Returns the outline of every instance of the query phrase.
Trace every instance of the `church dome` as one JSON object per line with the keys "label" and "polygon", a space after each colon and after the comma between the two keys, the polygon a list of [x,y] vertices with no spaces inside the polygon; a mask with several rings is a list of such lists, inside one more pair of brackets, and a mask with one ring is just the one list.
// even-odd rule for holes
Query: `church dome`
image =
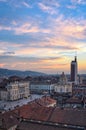
{"label": "church dome", "polygon": [[65,74],[64,73],[63,71],[60,77],[60,81],[58,81],[62,84],[66,84],[67,82],[67,78]]}

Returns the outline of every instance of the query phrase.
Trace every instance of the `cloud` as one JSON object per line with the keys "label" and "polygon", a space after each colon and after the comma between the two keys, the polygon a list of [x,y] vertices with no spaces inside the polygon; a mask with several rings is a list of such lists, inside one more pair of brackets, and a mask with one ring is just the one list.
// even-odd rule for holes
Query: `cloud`
{"label": "cloud", "polygon": [[66,7],[69,9],[75,9],[78,8],[74,5],[67,5]]}
{"label": "cloud", "polygon": [[29,4],[28,0],[27,1],[25,0],[20,0],[22,1],[18,0],[0,0],[0,1],[5,2],[9,3],[7,4],[9,5],[16,8],[23,8],[21,7],[31,8],[30,4]]}
{"label": "cloud", "polygon": [[16,34],[20,35],[18,34],[22,35],[20,34],[24,34],[27,33],[25,34],[32,33],[40,33],[38,32],[45,33],[49,33],[50,30],[48,29],[43,29],[38,26],[39,25],[34,25],[27,23],[25,23],[23,24],[18,27],[13,28],[13,30],[15,33]]}
{"label": "cloud", "polygon": [[[65,57],[58,57],[60,56],[56,57],[38,57],[40,58],[36,57],[26,57],[12,56],[0,56],[0,65],[4,68],[15,69],[22,70],[26,70],[27,67],[27,70],[37,70],[38,67],[38,71],[40,71],[44,72],[44,67],[47,73],[49,70],[50,69],[54,69],[56,72],[56,70],[59,65],[59,68],[68,65],[63,63],[64,64],[59,63],[63,60],[65,60]],[[54,68],[55,66],[56,68],[56,69]],[[46,69],[47,67],[47,71]]]}
{"label": "cloud", "polygon": [[58,1],[56,0],[46,0],[48,1],[44,0],[40,2],[48,6],[53,7],[60,7],[60,5]]}
{"label": "cloud", "polygon": [[39,32],[39,28],[36,26],[32,26],[28,24],[23,24],[23,25],[17,28],[14,28],[15,33],[18,34],[31,33],[35,33]]}
{"label": "cloud", "polygon": [[86,4],[86,0],[72,0],[70,1],[74,4]]}
{"label": "cloud", "polygon": [[[11,52],[6,50],[9,49],[10,50],[11,49],[12,51],[14,47],[15,48],[19,48],[23,47],[24,44],[21,43],[21,44],[16,43],[12,42],[8,42],[0,41],[0,48],[1,50],[0,51],[7,52]],[[13,51],[13,52],[14,52],[15,51]]]}
{"label": "cloud", "polygon": [[[15,34],[18,35],[28,34],[32,34],[35,33],[35,37],[39,37],[39,35],[46,34],[47,34],[47,37],[49,37],[49,34],[52,38],[54,35],[58,35],[56,37],[60,39],[64,38],[64,37],[68,39],[69,38],[85,39],[86,29],[86,20],[78,18],[75,20],[74,18],[70,18],[70,17],[66,19],[65,18],[63,15],[58,15],[58,16],[54,18],[51,16],[50,18],[49,15],[46,19],[46,22],[41,20],[37,19],[37,17],[33,18],[29,17],[30,18],[26,18],[26,20],[14,20],[9,23],[9,25],[0,25],[0,30],[5,30],[10,31]],[[42,7],[46,10],[48,10],[48,7],[51,8],[48,4],[48,6],[43,3],[39,3],[40,6],[44,6]],[[49,11],[52,12],[54,11]]]}
{"label": "cloud", "polygon": [[52,15],[52,14],[56,14],[57,13],[55,9],[55,8],[49,6],[42,3],[40,3],[38,4],[40,9],[43,11],[48,13]]}
{"label": "cloud", "polygon": [[[31,21],[27,19],[24,21],[15,20],[11,21],[10,26],[1,26],[1,29],[9,29],[7,30],[12,32],[16,39],[16,34],[17,36],[18,34],[17,39],[21,39],[20,35],[23,36],[24,34],[24,41],[23,38],[21,42],[18,43],[18,40],[17,43],[6,42],[0,44],[1,48],[4,49],[4,47],[7,48],[3,51],[9,52],[9,47],[10,45],[12,49],[15,48],[14,52],[19,55],[40,55],[44,56],[45,55],[54,55],[55,57],[57,51],[59,52],[67,50],[67,51],[70,50],[74,51],[75,50],[82,51],[85,45],[83,39],[86,39],[86,21],[82,19],[83,20],[78,19],[76,20],[73,18],[65,19],[63,15],[60,15],[56,18],[48,17],[47,21],[46,26],[42,26],[43,22],[42,24],[43,21],[39,20],[41,21],[37,23],[37,21],[33,19],[31,19]],[[39,49],[40,47],[41,49],[41,50]],[[47,24],[48,22],[48,26]],[[25,35],[26,34],[28,35]],[[2,44],[2,47],[1,45]],[[43,52],[45,53],[42,53]]]}
{"label": "cloud", "polygon": [[78,49],[76,50],[80,49],[78,47],[70,46],[60,45],[48,44],[45,45],[44,43],[43,45],[39,45],[39,48],[44,48],[42,47],[47,48],[51,48],[57,50],[55,49],[62,50],[74,50]]}
{"label": "cloud", "polygon": [[12,30],[11,27],[7,26],[0,25],[0,31],[3,30],[11,31]]}
{"label": "cloud", "polygon": [[6,55],[10,56],[11,55],[15,55],[15,52],[6,52],[2,53],[2,55]]}
{"label": "cloud", "polygon": [[65,39],[69,39],[67,38],[73,39],[71,38],[75,39],[73,38],[78,39],[85,39],[86,37],[85,36],[86,24],[86,20],[82,19],[83,20],[79,19],[75,20],[74,18],[70,18],[66,19],[63,17],[59,17],[55,19],[51,19],[52,23],[54,23],[54,27],[53,25],[50,26],[53,26],[53,30],[54,34],[55,34],[60,37],[64,37],[63,38],[65,37]]}
{"label": "cloud", "polygon": [[[0,55],[1,65],[5,67],[12,68],[22,69],[29,68],[34,69],[39,68],[44,71],[44,68],[48,69],[48,71],[52,69],[56,71],[57,71],[57,68],[62,69],[64,69],[63,66],[66,68],[68,65],[66,61],[69,61],[70,58],[74,53],[76,50],[81,56],[81,53],[86,51],[86,28],[85,11],[83,14],[84,7],[82,10],[83,5],[85,4],[85,0],[67,0],[65,3],[65,0],[38,0],[34,0],[34,2],[30,0],[3,0],[6,4],[3,3],[3,8],[1,12],[3,12],[3,17],[1,17],[0,22]],[[6,14],[2,11],[4,10],[4,12],[6,8]],[[13,11],[9,13],[10,9],[11,10]],[[21,66],[21,68],[18,67]]]}
{"label": "cloud", "polygon": [[31,7],[27,2],[23,1],[22,4],[23,5],[28,8],[32,8]]}
{"label": "cloud", "polygon": [[21,22],[12,21],[10,25],[6,26],[7,25],[0,25],[0,31],[4,30],[9,31],[11,31],[15,33],[13,34],[19,35],[33,33],[40,33],[38,32],[45,33],[49,33],[50,31],[50,29],[45,28],[41,28],[40,25],[37,25],[34,20],[34,22],[25,22],[21,23]]}
{"label": "cloud", "polygon": [[[36,56],[37,57],[48,57],[45,59],[41,59],[41,60],[35,59],[33,62],[32,61],[30,62],[33,63],[33,68],[35,68],[36,63],[42,62],[45,67],[47,63],[48,65],[52,64],[52,66],[56,64],[54,62],[58,63],[57,62],[56,55],[60,56],[66,54],[62,54],[66,51],[69,53],[65,57],[69,56],[71,50],[71,53],[75,51],[76,49],[79,53],[82,52],[83,50],[85,51],[86,42],[85,44],[86,37],[86,20],[79,18],[76,19],[72,17],[65,18],[64,15],[59,15],[54,17],[49,15],[49,16],[46,17],[46,21],[44,21],[40,16],[38,20],[37,18],[39,17],[31,18],[30,20],[30,17],[25,19],[26,20],[18,20],[20,19],[10,21],[9,24],[5,25],[0,25],[0,30],[6,30],[8,34],[10,31],[13,37],[14,35],[15,39],[19,39],[20,41],[14,42],[15,41],[3,42],[0,41],[0,48],[2,49],[2,53],[1,51],[0,54],[12,56],[29,57]],[[50,13],[51,11],[53,15],[54,14],[53,10],[56,11],[56,8],[53,7],[55,6],[54,4],[52,5],[48,3],[44,2],[38,4],[40,5],[38,6],[46,12],[50,11],[48,12]],[[22,59],[21,61],[17,60],[16,63],[18,62],[18,66],[16,64],[14,65],[18,68],[20,64],[23,65]],[[29,62],[27,63],[25,59],[24,63],[28,64],[24,66],[28,67]],[[24,6],[28,6],[26,2],[25,4],[24,1],[22,1]],[[11,61],[12,67],[14,62],[12,61],[12,63]],[[10,50],[13,50],[11,51],[16,53],[11,53]],[[50,56],[52,58],[47,58]],[[21,42],[21,37],[22,37],[22,41]],[[35,60],[37,61],[35,62],[34,62]],[[44,66],[40,65],[42,66],[41,68]],[[73,7],[68,7],[71,8]],[[30,60],[29,58],[27,59]]]}
{"label": "cloud", "polygon": [[0,68],[2,68],[6,65],[5,64],[0,63]]}

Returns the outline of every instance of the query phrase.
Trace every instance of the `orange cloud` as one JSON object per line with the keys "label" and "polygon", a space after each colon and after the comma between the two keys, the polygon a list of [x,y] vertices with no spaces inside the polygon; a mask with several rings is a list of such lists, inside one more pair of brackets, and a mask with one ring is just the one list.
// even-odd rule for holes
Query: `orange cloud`
{"label": "orange cloud", "polygon": [[0,64],[0,68],[4,67],[5,64],[1,63]]}

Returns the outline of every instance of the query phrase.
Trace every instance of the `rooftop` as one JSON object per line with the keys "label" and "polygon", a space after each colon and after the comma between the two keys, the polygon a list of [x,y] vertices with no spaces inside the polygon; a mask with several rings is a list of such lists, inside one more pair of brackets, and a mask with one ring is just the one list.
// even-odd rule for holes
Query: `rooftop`
{"label": "rooftop", "polygon": [[14,113],[11,111],[1,114],[0,115],[0,121],[1,125],[0,123],[0,128],[9,129],[9,128],[14,126],[17,125],[18,125],[19,121],[17,118],[18,116]]}
{"label": "rooftop", "polygon": [[[43,99],[38,99],[39,102],[36,101],[38,100],[35,100],[24,105],[20,107],[18,107],[11,111],[6,112],[0,115],[0,118],[3,122],[7,128],[11,127],[11,125],[13,125],[18,124],[19,120],[17,119],[21,119],[27,121],[29,121],[30,122],[24,122],[19,124],[18,130],[26,130],[28,129],[35,130],[35,127],[38,130],[42,129],[45,130],[56,130],[54,129],[58,130],[71,130],[76,127],[77,128],[86,127],[86,111],[85,107],[84,109],[80,109],[74,108],[76,109],[70,108],[72,109],[68,108],[64,108],[64,109],[56,107],[46,107],[44,103],[42,104],[40,104],[40,100],[42,100],[44,101],[46,97],[41,98]],[[59,128],[55,126],[50,126],[52,127],[46,126],[49,125],[45,123],[52,123],[52,125],[58,124],[63,126],[67,126],[67,128],[66,129],[64,128]],[[37,122],[44,122],[41,124],[37,124]],[[31,122],[32,120],[36,122],[31,123],[30,120]],[[47,98],[46,100],[50,100],[51,103],[51,100]],[[70,129],[69,128],[68,126],[71,126]],[[27,124],[29,123],[29,125]],[[77,130],[76,128],[75,130]]]}
{"label": "rooftop", "polygon": [[27,121],[24,121],[22,122],[18,125],[17,130],[37,130],[35,129],[40,130],[40,129],[43,130],[84,130],[82,129],[70,128],[60,127],[52,125],[44,124],[31,122]]}
{"label": "rooftop", "polygon": [[45,121],[57,123],[60,123],[70,125],[85,126],[86,126],[86,109],[66,109],[68,108],[63,109],[55,107],[54,108],[52,107],[46,107],[40,106],[38,103],[37,105],[34,101],[34,103],[31,103],[27,105],[25,105],[15,110],[16,114],[17,113],[22,117],[26,119],[32,120]]}

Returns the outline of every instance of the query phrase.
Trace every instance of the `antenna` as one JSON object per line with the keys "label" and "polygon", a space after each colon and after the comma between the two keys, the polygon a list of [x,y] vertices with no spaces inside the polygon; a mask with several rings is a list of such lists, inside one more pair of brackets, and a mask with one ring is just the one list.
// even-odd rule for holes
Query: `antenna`
{"label": "antenna", "polygon": [[75,51],[75,63],[77,60],[77,51]]}
{"label": "antenna", "polygon": [[75,55],[77,58],[77,51],[75,51]]}

